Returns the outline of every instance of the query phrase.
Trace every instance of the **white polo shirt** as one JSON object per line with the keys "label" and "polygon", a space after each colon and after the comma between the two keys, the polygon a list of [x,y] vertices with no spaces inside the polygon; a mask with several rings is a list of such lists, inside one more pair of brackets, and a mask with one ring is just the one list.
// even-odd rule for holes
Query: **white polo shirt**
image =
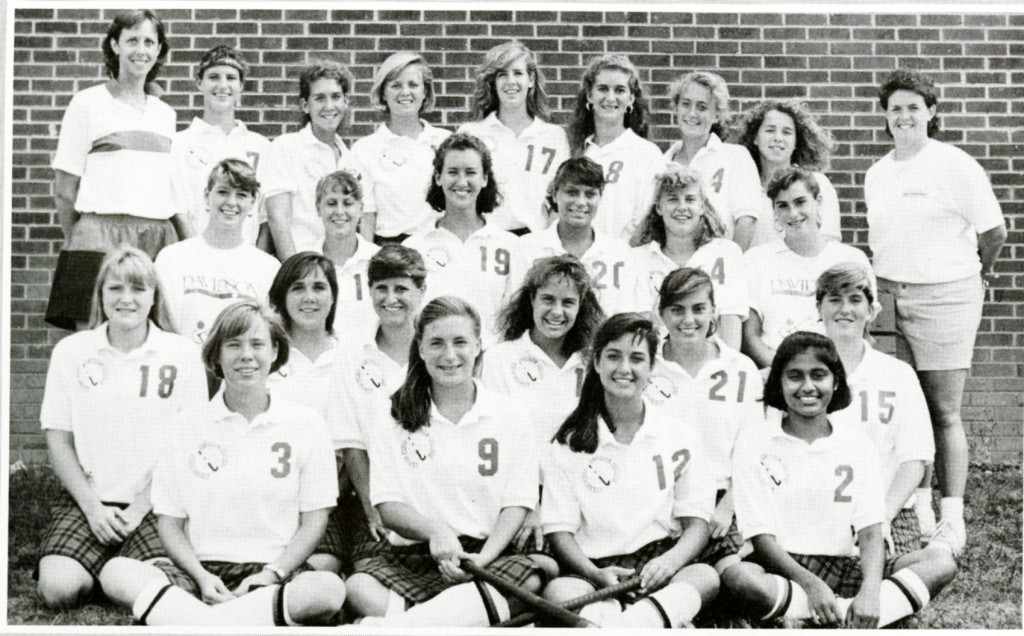
{"label": "white polo shirt", "polygon": [[[747,215],[756,219],[760,216],[762,195],[760,176],[747,148],[738,144],[724,143],[715,133],[711,133],[707,143],[698,152],[689,165],[703,176],[704,191],[725,227],[725,237],[731,239],[736,220]],[[681,140],[674,143],[665,154],[665,159],[670,162],[682,146]]]}
{"label": "white polo shirt", "polygon": [[[876,444],[882,469],[882,484],[886,489],[890,487],[901,463],[918,460],[928,463],[934,461],[935,449],[931,420],[922,389],[915,373],[909,365],[893,357],[874,350],[865,341],[865,351],[861,362],[852,373],[848,372],[847,377],[852,397],[851,405],[828,416],[834,426],[854,428],[864,433]],[[912,496],[903,507],[912,507]]]}
{"label": "white polo shirt", "polygon": [[363,180],[366,170],[352,152],[348,150],[340,136],[335,135],[335,144],[341,151],[341,155],[336,159],[332,148],[315,137],[309,123],[301,131],[282,135],[273,140],[263,162],[264,168],[260,175],[264,197],[268,199],[279,194],[290,194],[292,210],[291,227],[296,250],[321,252],[325,236],[323,225],[316,208],[316,186],[321,178],[336,171],[343,170],[359,178],[363,186],[363,212],[376,212],[373,188],[368,188]]}
{"label": "white polo shirt", "polygon": [[335,337],[330,338],[331,348],[312,360],[294,346],[290,347],[288,361],[268,377],[268,386],[275,395],[286,401],[304,405],[315,410],[325,422],[337,449],[340,437],[341,419],[340,395],[335,381],[337,372],[336,366],[340,364],[339,353],[342,349]]}
{"label": "white polo shirt", "polygon": [[[716,238],[699,247],[684,266],[702,270],[710,276],[718,315],[737,315],[745,320],[749,310],[746,277],[741,265],[743,253],[737,244],[729,239]],[[665,254],[658,243],[652,242],[632,248],[630,252],[633,263],[631,269],[634,274],[632,311],[657,311],[660,287],[666,275],[681,267]]]}
{"label": "white polo shirt", "polygon": [[604,168],[606,183],[594,222],[595,229],[609,236],[628,242],[653,203],[655,188],[654,178],[664,170],[667,163],[660,150],[654,143],[640,137],[628,127],[619,137],[604,146],[600,146],[593,142],[593,134],[584,141],[584,155],[598,162]]}
{"label": "white polo shirt", "polygon": [[[820,234],[842,243],[839,202],[837,193],[827,176],[820,172],[812,172],[818,186],[822,201],[819,205],[819,212],[821,219]],[[751,246],[760,245],[784,239],[784,232],[775,228],[774,211],[773,203],[762,188],[760,214]]]}
{"label": "white polo shirt", "polygon": [[868,238],[878,276],[906,283],[925,284],[950,282],[977,275],[981,269],[976,236],[1005,223],[1001,209],[983,168],[969,154],[949,144],[929,139],[924,148],[908,161],[895,161],[893,150],[872,166],[866,174],[864,189],[867,208]]}
{"label": "white polo shirt", "polygon": [[400,365],[378,348],[373,337],[355,345],[343,348],[336,369],[333,389],[338,392],[342,415],[339,422],[339,437],[335,442],[342,448],[366,449],[369,428],[390,426],[391,418],[383,420],[377,418],[390,409],[390,397],[404,382],[407,372],[407,365]]}
{"label": "white polo shirt", "polygon": [[490,348],[484,356],[481,380],[487,388],[509,395],[522,405],[527,406],[532,417],[530,421],[536,430],[538,439],[544,444],[550,441],[565,419],[576,408],[587,364],[580,352],[574,352],[560,369],[546,353],[532,341],[528,330],[518,339],[500,343]]}
{"label": "white polo shirt", "polygon": [[645,398],[655,409],[664,409],[671,417],[684,420],[690,425],[708,454],[709,462],[715,471],[716,489],[729,489],[732,453],[739,430],[748,425],[760,425],[764,420],[761,376],[754,362],[748,357],[729,347],[715,335],[712,339],[719,349],[719,357],[706,362],[694,377],[680,365],[663,357],[664,343],[657,356],[650,383],[644,393]]}
{"label": "white polo shirt", "polygon": [[516,236],[489,223],[474,232],[463,243],[453,232],[441,227],[435,227],[410,237],[401,244],[417,250],[423,258],[427,272],[428,285],[423,300],[424,305],[435,297],[446,295],[461,297],[471,303],[481,316],[485,349],[496,342],[495,318],[512,282],[520,275],[515,269],[520,244]]}
{"label": "white polo shirt", "polygon": [[40,414],[41,429],[67,431],[73,433],[76,456],[94,492],[102,502],[131,503],[149,482],[161,450],[162,434],[177,411],[204,402],[207,394],[205,374],[199,350],[185,338],[161,330],[150,322],[147,340],[137,349],[125,354],[111,346],[107,337],[107,322],[97,328],[73,334],[60,341],[54,348],[50,360]]}
{"label": "white polo shirt", "polygon": [[200,235],[165,247],[157,256],[155,267],[164,295],[167,310],[176,331],[198,344],[202,344],[219,313],[228,306],[242,300],[255,300],[266,304],[268,291],[281,264],[275,258],[251,245],[242,244],[234,248],[222,249],[212,247]]}
{"label": "white polo shirt", "polygon": [[743,256],[743,266],[747,274],[748,294],[751,310],[758,313],[762,321],[762,338],[769,347],[776,348],[787,335],[796,331],[805,330],[823,333],[815,301],[816,279],[829,268],[839,263],[852,261],[868,270],[871,287],[877,295],[877,286],[874,274],[865,254],[857,248],[830,240],[817,256],[806,257],[795,254],[783,240],[750,248]]}
{"label": "white polo shirt", "polygon": [[335,507],[338,494],[336,465],[325,423],[315,410],[271,395],[270,409],[250,421],[226,408],[222,390],[209,402],[180,413],[173,422],[171,441],[157,468],[151,495],[155,514],[187,519],[187,535],[199,561],[255,562],[269,563],[282,554],[299,528],[300,513]]}
{"label": "white polo shirt", "polygon": [[[230,158],[245,161],[255,170],[259,171],[260,158],[269,150],[270,143],[264,136],[250,130],[240,121],[236,120],[234,128],[228,133],[196,116],[188,128],[176,133],[173,138],[171,148],[172,169],[171,176],[171,192],[174,212],[187,215],[198,233],[202,233],[208,224],[209,216],[204,192],[207,186],[210,173],[216,164],[222,160]],[[261,219],[259,212],[262,197],[254,205],[249,217],[244,220],[243,235],[247,244],[255,244]]]}
{"label": "white polo shirt", "polygon": [[458,131],[471,134],[481,139],[491,152],[493,166],[500,192],[504,198],[503,203],[490,214],[490,222],[503,229],[511,230],[527,227],[533,232],[543,230],[551,224],[553,217],[545,214],[544,205],[547,186],[561,164],[571,156],[566,133],[561,127],[536,117],[518,136],[499,120],[495,110],[482,120],[463,124]]}
{"label": "white polo shirt", "polygon": [[376,203],[376,235],[388,237],[414,233],[437,220],[438,214],[426,203],[426,194],[432,179],[433,161],[438,147],[451,133],[447,130],[435,127],[421,119],[423,129],[415,139],[393,133],[386,124],[379,125],[373,133],[354,142],[352,146],[352,153],[365,170],[363,181],[365,210],[366,193],[371,192],[370,200]]}
{"label": "white polo shirt", "polygon": [[[604,233],[594,225],[594,241],[580,259],[590,273],[592,286],[606,314],[610,315],[623,311],[631,310],[631,283],[635,277],[632,271],[633,264],[628,243]],[[530,266],[539,258],[568,254],[558,235],[557,222],[545,230],[525,235],[519,239],[522,263],[517,269],[517,282],[513,287],[513,291],[521,285]]]}
{"label": "white polo shirt", "polygon": [[378,320],[371,301],[367,276],[368,261],[379,251],[380,247],[356,234],[357,250],[342,266],[335,267],[339,287],[335,318],[333,326],[336,336],[350,336],[358,334],[359,338],[373,336],[376,330]]}
{"label": "white polo shirt", "polygon": [[779,545],[789,553],[809,555],[856,556],[855,533],[868,526],[885,522],[884,497],[877,451],[873,444],[864,434],[849,427],[833,426],[833,433],[810,444],[787,434],[781,428],[783,412],[770,410],[765,424],[745,428],[738,438],[734,452],[733,473],[734,504],[738,527],[746,541],[762,534],[774,535]]}
{"label": "white polo shirt", "polygon": [[651,542],[681,535],[680,517],[693,517],[709,521],[714,509],[716,492],[707,457],[691,428],[668,416],[667,412],[647,405],[644,423],[630,444],[619,444],[603,419],[598,419],[598,445],[595,453],[575,453],[566,445],[552,442],[542,465],[545,486],[541,515],[543,533],[572,532],[584,554],[591,559],[630,554]]}
{"label": "white polo shirt", "polygon": [[147,95],[144,111],[139,110],[113,97],[104,82],[78,92],[72,98],[63,116],[52,167],[81,178],[74,208],[79,212],[102,214],[120,214],[160,220],[169,219],[175,211],[170,203],[171,140],[175,133],[176,117],[174,110],[156,97]]}
{"label": "white polo shirt", "polygon": [[[527,426],[516,425],[520,406],[515,400],[476,384],[476,402],[456,425],[441,415],[432,403],[429,424],[412,433],[406,431],[384,412],[379,419],[380,425],[369,430],[370,482],[371,503],[376,506],[388,502],[404,503],[423,516],[445,524],[458,535],[482,539],[491,535],[502,509],[510,507],[534,508],[537,504],[539,467],[536,442]],[[390,532],[389,540],[398,545],[415,543]]]}

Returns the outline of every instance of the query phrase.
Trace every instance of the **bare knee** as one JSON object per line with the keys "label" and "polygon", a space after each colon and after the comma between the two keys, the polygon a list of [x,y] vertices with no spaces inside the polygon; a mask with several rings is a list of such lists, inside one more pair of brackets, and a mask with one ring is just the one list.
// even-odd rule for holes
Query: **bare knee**
{"label": "bare knee", "polygon": [[544,586],[545,578],[540,574],[535,573],[529,576],[520,586],[522,589],[535,594],[539,592]]}
{"label": "bare knee", "polygon": [[42,602],[51,609],[68,609],[80,606],[88,597],[94,588],[94,580],[90,573],[77,561],[68,557],[56,555],[47,555],[41,559],[39,566],[39,579],[37,589]]}
{"label": "bare knee", "polygon": [[106,563],[101,571],[98,578],[104,594],[113,601],[130,608],[145,586],[154,580],[167,580],[166,575],[153,564],[157,559],[144,562],[124,557],[115,557]]}
{"label": "bare knee", "polygon": [[287,585],[288,590],[287,599],[289,613],[294,620],[302,624],[324,624],[341,610],[346,594],[346,587],[342,580],[335,574],[328,572],[303,572]]}
{"label": "bare knee", "polygon": [[338,574],[341,572],[342,564],[341,560],[333,554],[325,553],[317,553],[312,555],[307,559],[307,563],[315,570]]}
{"label": "bare knee", "polygon": [[672,577],[672,583],[684,582],[695,588],[701,596],[702,603],[706,604],[715,598],[719,591],[720,579],[718,574],[712,566],[705,564],[692,564],[683,568]]}
{"label": "bare knee", "polygon": [[918,575],[928,588],[930,595],[935,596],[946,586],[953,581],[958,572],[958,567],[954,558],[948,551],[940,547],[929,547],[922,551],[929,557],[907,566]]}
{"label": "bare knee", "polygon": [[556,561],[550,556],[542,554],[532,554],[528,556],[533,562],[543,570],[545,579],[543,580],[551,581],[558,577],[560,570]]}
{"label": "bare knee", "polygon": [[594,586],[580,579],[572,577],[559,577],[549,582],[543,592],[543,597],[555,603],[561,603],[577,597],[594,591]]}
{"label": "bare knee", "polygon": [[348,605],[358,614],[364,616],[384,616],[387,612],[391,594],[389,589],[372,576],[364,573],[357,573],[350,576],[345,585]]}

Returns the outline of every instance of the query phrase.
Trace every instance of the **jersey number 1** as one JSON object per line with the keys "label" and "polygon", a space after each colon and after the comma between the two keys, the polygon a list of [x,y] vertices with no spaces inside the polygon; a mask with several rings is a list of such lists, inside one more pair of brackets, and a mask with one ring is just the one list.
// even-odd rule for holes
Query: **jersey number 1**
{"label": "jersey number 1", "polygon": [[[177,370],[175,365],[164,365],[159,368],[158,374],[159,382],[157,386],[157,395],[161,398],[167,398],[171,396],[176,378]],[[140,365],[141,378],[140,391],[140,397],[147,397],[148,393],[149,377],[150,368],[149,365]]]}
{"label": "jersey number 1", "polygon": [[[673,472],[673,483],[677,480],[685,468],[690,459],[690,451],[687,449],[681,449],[672,454],[672,462],[676,463]],[[661,455],[653,455],[652,460],[655,464],[659,486],[659,490],[665,490],[667,487],[667,481],[664,463]]]}

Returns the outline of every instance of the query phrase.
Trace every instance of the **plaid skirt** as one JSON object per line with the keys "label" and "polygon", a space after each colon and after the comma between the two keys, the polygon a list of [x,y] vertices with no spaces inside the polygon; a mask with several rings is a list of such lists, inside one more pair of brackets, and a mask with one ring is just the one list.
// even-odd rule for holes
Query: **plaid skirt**
{"label": "plaid skirt", "polygon": [[[429,544],[425,542],[407,546],[395,546],[383,540],[369,553],[368,561],[355,571],[371,575],[382,584],[407,600],[416,603],[423,603],[451,586],[441,576],[436,563],[430,554]],[[507,551],[487,566],[487,570],[516,585],[522,585],[534,572],[542,576],[542,569],[528,557]],[[460,536],[460,542],[465,552],[478,553],[486,540]]]}
{"label": "plaid skirt", "polygon": [[709,539],[708,543],[694,562],[711,565],[713,567],[721,560],[725,558],[739,553],[744,544],[743,536],[739,533],[736,523],[736,519],[734,515],[731,525],[727,534],[719,539]]}
{"label": "plaid skirt", "polygon": [[341,500],[339,497],[338,505],[330,512],[324,535],[314,550],[313,554],[329,554],[336,557],[344,562],[345,558],[344,533],[342,527],[344,520],[344,515],[340,507]]}
{"label": "plaid skirt", "polygon": [[[863,578],[863,574],[859,557],[847,557],[791,554],[789,555],[799,564],[821,580],[838,596],[844,598],[852,598],[856,596],[860,589]],[[897,557],[890,556],[886,559],[883,570],[883,577],[888,577],[892,572],[893,565]]]}
{"label": "plaid skirt", "polygon": [[[155,515],[148,513],[137,528],[122,543],[105,546],[93,535],[85,514],[66,491],[62,491],[51,507],[51,521],[44,532],[40,552],[41,556],[56,555],[68,557],[78,561],[93,577],[97,577],[105,564],[114,557],[121,556],[143,561],[167,556],[158,535]],[[127,504],[106,504],[117,506],[122,509],[127,508]],[[37,565],[35,577],[39,577]]]}
{"label": "plaid skirt", "polygon": [[[243,563],[212,561],[202,561],[202,565],[209,572],[219,577],[228,589],[233,591],[244,579],[260,572],[264,569],[265,563]],[[183,589],[192,595],[201,599],[201,591],[196,581],[177,565],[169,561],[160,560],[154,563],[167,577],[173,585]],[[290,581],[298,575],[312,569],[307,563],[303,563],[286,577],[282,584]]]}

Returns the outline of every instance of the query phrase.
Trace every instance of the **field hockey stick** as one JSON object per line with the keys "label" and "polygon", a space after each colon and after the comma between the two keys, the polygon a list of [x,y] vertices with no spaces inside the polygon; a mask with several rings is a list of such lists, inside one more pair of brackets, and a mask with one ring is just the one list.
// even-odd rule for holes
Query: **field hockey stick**
{"label": "field hockey stick", "polygon": [[479,566],[469,559],[462,559],[460,567],[477,579],[493,586],[501,592],[517,599],[537,611],[553,618],[568,626],[579,627],[596,627],[598,626],[574,613],[558,605],[524,589]]}
{"label": "field hockey stick", "polygon": [[[561,604],[562,608],[568,610],[576,610],[588,605],[630,592],[638,588],[641,582],[639,577],[633,576],[615,585],[591,592],[569,600]],[[531,623],[537,618],[537,614],[533,612],[526,612],[495,625],[495,627],[520,627]]]}

